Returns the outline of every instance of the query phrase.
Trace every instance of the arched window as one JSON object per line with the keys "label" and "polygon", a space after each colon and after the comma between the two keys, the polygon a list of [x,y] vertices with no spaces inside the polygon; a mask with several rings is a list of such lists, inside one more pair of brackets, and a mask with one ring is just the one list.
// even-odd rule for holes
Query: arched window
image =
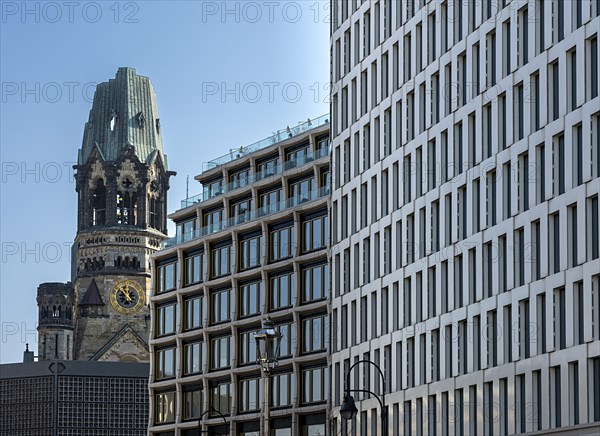
{"label": "arched window", "polygon": [[92,215],[92,225],[101,225],[105,224],[106,220],[106,188],[102,179],[100,179],[96,182],[96,186],[93,191],[92,196],[92,204],[93,208]]}
{"label": "arched window", "polygon": [[126,178],[122,183],[122,187],[117,194],[117,223],[135,225],[137,224],[137,194],[129,191],[133,185],[130,179]]}
{"label": "arched window", "polygon": [[60,309],[55,306],[53,306],[53,310],[52,315],[53,318],[57,318],[60,317]]}
{"label": "arched window", "polygon": [[122,260],[121,256],[118,256],[116,260],[115,264],[117,268],[121,268],[122,266]]}
{"label": "arched window", "polygon": [[150,191],[148,197],[148,223],[150,227],[160,230],[162,230],[162,207],[160,199],[159,187],[156,181],[151,181],[149,189]]}

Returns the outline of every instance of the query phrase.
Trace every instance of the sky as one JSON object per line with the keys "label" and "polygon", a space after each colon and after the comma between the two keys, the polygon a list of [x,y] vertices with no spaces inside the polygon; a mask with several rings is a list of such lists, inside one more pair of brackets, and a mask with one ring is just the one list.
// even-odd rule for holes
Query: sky
{"label": "sky", "polygon": [[20,362],[27,342],[37,355],[37,286],[44,282],[67,282],[70,278],[70,247],[75,237],[77,206],[73,170],[96,84],[113,78],[119,67],[132,67],[152,80],[157,96],[164,147],[171,169],[178,173],[171,181],[168,203],[169,213],[178,209],[186,194],[186,177],[190,176],[189,195],[200,193],[200,185],[193,179],[210,160],[271,135],[274,131],[329,112],[329,1],[144,1],[108,2],[96,1],[21,2],[0,0],[0,96],[0,232],[1,246],[0,279],[0,363]]}

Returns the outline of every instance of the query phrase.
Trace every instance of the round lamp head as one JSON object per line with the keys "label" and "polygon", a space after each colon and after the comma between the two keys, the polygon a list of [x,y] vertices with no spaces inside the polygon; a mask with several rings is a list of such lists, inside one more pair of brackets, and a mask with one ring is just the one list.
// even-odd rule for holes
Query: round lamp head
{"label": "round lamp head", "polygon": [[349,420],[353,419],[356,415],[358,411],[355,405],[354,398],[350,395],[345,395],[340,408],[340,414],[345,420]]}

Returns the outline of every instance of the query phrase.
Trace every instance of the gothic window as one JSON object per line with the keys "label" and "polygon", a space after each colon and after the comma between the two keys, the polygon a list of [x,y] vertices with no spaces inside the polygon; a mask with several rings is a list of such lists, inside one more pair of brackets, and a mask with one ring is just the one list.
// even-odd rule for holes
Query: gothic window
{"label": "gothic window", "polygon": [[106,220],[106,188],[102,179],[100,179],[96,182],[96,186],[92,194],[93,202],[92,225],[101,225],[105,224]]}
{"label": "gothic window", "polygon": [[155,180],[150,183],[150,195],[148,196],[149,214],[149,226],[156,229],[161,230],[162,217],[161,210],[161,202],[159,199],[158,186]]}
{"label": "gothic window", "polygon": [[122,181],[122,185],[117,194],[117,224],[124,224],[137,225],[137,195],[131,191],[133,184],[129,178],[127,178]]}

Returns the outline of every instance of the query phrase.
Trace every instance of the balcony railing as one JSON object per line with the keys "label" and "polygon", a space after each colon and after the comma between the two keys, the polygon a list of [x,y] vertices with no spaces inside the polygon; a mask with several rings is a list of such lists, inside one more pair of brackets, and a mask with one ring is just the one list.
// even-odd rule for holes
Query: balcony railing
{"label": "balcony railing", "polygon": [[329,145],[314,152],[310,151],[298,158],[287,161],[272,168],[267,169],[260,172],[251,174],[245,180],[238,180],[228,183],[220,188],[211,190],[207,189],[202,193],[188,198],[181,201],[181,208],[185,208],[190,206],[224,194],[246,186],[255,182],[267,179],[283,172],[303,165],[314,160],[319,159],[328,155],[330,151]]}
{"label": "balcony railing", "polygon": [[313,120],[308,120],[299,124],[295,127],[278,130],[272,135],[254,143],[231,152],[218,158],[208,162],[208,170],[227,163],[243,156],[290,138],[322,125],[329,123],[329,114],[325,114]]}
{"label": "balcony railing", "polygon": [[169,239],[164,242],[163,248],[167,248],[225,230],[232,227],[289,209],[330,195],[330,188],[327,186],[318,189],[253,210],[201,228],[195,229],[189,232],[179,234],[174,237]]}

